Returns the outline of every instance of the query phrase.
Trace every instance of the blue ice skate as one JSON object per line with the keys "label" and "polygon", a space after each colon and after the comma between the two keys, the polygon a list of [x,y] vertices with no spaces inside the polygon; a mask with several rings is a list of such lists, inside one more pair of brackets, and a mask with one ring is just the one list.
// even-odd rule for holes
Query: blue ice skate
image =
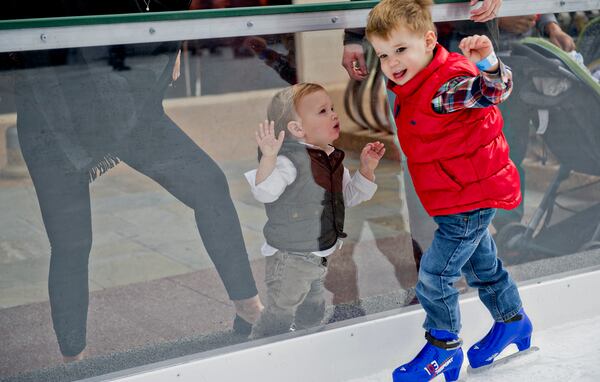
{"label": "blue ice skate", "polygon": [[445,377],[446,382],[450,382],[458,380],[459,375],[464,356],[461,346],[463,342],[457,336],[449,332],[440,330],[432,330],[430,335],[428,331],[425,336],[427,343],[424,347],[412,361],[395,369],[392,375],[394,382],[421,382],[428,381],[443,373]]}
{"label": "blue ice skate", "polygon": [[[520,353],[530,349],[531,334],[533,329],[532,324],[522,308],[518,314],[507,322],[495,322],[493,326],[483,339],[478,342],[469,349],[467,353],[471,369],[481,368],[492,364],[497,356],[509,345],[515,343]],[[502,359],[507,361],[509,357],[514,358],[514,355]],[[537,350],[537,348],[533,348],[530,350]]]}

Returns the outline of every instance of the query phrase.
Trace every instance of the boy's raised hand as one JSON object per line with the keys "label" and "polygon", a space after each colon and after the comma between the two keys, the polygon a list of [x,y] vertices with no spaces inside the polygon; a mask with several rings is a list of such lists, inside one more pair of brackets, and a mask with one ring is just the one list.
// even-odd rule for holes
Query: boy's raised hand
{"label": "boy's raised hand", "polygon": [[259,129],[255,133],[257,143],[261,151],[263,156],[272,157],[276,156],[280,149],[283,143],[284,139],[285,132],[283,131],[280,132],[277,138],[275,137],[274,128],[274,121],[269,122],[268,120],[263,121],[265,122],[259,124]]}
{"label": "boy's raised hand", "polygon": [[385,148],[383,143],[376,141],[377,142],[367,143],[361,152],[360,159],[360,168],[359,170],[363,176],[372,181],[374,180],[374,171],[385,152]]}
{"label": "boy's raised hand", "polygon": [[459,47],[463,53],[471,62],[476,63],[486,58],[494,51],[493,46],[491,40],[486,36],[478,35],[474,35],[465,38],[460,41]]}

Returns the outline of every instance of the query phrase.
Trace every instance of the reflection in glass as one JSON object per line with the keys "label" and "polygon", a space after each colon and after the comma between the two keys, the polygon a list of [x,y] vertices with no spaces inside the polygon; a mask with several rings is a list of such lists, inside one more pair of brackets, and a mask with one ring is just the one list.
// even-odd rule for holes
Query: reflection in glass
{"label": "reflection in glass", "polygon": [[54,326],[62,354],[67,357],[78,356],[85,347],[88,294],[88,258],[92,243],[89,183],[122,161],[155,181],[194,211],[199,232],[232,300],[243,300],[255,296],[256,292],[236,212],[230,198],[225,176],[213,160],[205,153],[165,115],[162,105],[163,92],[172,80],[178,43],[129,47],[121,50],[122,56],[116,65],[112,48],[88,48],[66,52],[25,53],[21,57],[23,69],[16,71],[16,92],[19,140],[36,192],[52,251],[49,278],[49,292]]}
{"label": "reflection in glass", "polygon": [[[544,40],[529,38],[514,44],[507,59],[515,67],[521,81],[508,110],[512,112],[509,118],[511,138],[517,147],[514,160],[523,165],[531,124],[535,132],[530,150],[540,157],[543,163],[552,163],[556,169],[550,183],[546,185],[532,217],[527,224],[521,224],[518,218],[499,226],[498,238],[500,247],[511,261],[520,262],[550,256],[557,256],[597,248],[600,237],[600,205],[597,200],[584,196],[596,187],[598,182],[589,176],[600,176],[600,136],[595,124],[599,117],[600,87],[587,69],[558,47]],[[585,174],[578,184],[573,185],[573,176]]]}
{"label": "reflection in glass", "polygon": [[[221,347],[246,340],[260,306],[258,300],[228,302],[256,294],[251,268],[263,301],[267,301],[267,284],[278,266],[268,265],[262,251],[267,214],[263,203],[255,199],[243,174],[259,166],[254,130],[266,118],[269,101],[281,88],[325,73],[332,83],[324,83],[340,119],[340,138],[334,145],[345,152],[344,165],[353,173],[360,168],[360,151],[366,142],[382,140],[393,153],[393,137],[384,126],[369,132],[351,120],[358,106],[370,111],[370,99],[353,98],[343,110],[347,73],[338,78],[342,34],[319,39],[319,45],[298,44],[305,34],[261,36],[20,53],[0,54],[0,174],[6,167],[6,128],[16,122],[12,113],[17,112],[19,142],[32,180],[0,178],[0,322],[2,342],[0,376],[9,378],[26,371],[39,380],[50,380],[47,369],[67,381],[57,343],[65,356],[75,356],[86,344],[85,361],[74,368],[89,376]],[[516,232],[501,231],[499,216],[494,223],[502,257],[515,266],[518,281],[537,276],[526,264],[538,259],[552,265],[552,271],[576,269],[577,261],[557,266],[563,254],[597,265],[598,197],[597,87],[557,52],[552,52],[535,40],[505,54],[515,73],[515,89],[503,113],[513,161],[522,163],[525,193],[522,215],[514,219]],[[417,216],[420,203],[396,160],[383,158],[377,169],[377,191],[370,200],[346,210],[343,246],[327,258],[327,273],[315,289],[325,302],[318,321],[333,322],[413,304],[420,241],[432,236],[435,227]],[[563,169],[555,208],[547,201],[544,216],[528,239],[524,235],[561,165]],[[323,50],[333,55],[317,72],[298,64],[312,54],[321,59]],[[536,59],[534,53],[563,62],[550,68]],[[369,124],[380,124],[386,119],[381,108],[378,122],[366,113]],[[173,78],[180,46],[180,77]],[[316,319],[304,326],[302,319],[296,329],[318,324]]]}

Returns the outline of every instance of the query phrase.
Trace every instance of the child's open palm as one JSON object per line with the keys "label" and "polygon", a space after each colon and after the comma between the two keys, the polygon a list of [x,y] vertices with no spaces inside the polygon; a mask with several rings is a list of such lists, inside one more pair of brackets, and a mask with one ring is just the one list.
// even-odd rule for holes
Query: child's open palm
{"label": "child's open palm", "polygon": [[473,35],[465,38],[460,41],[459,47],[463,53],[471,62],[476,63],[489,56],[493,51],[493,46],[491,40],[486,36],[477,35]]}
{"label": "child's open palm", "polygon": [[259,129],[255,133],[257,143],[264,157],[265,156],[276,156],[280,149],[283,143],[285,132],[283,131],[280,132],[277,138],[275,137],[274,128],[274,121],[269,122],[268,120],[263,121],[265,122],[259,124]]}

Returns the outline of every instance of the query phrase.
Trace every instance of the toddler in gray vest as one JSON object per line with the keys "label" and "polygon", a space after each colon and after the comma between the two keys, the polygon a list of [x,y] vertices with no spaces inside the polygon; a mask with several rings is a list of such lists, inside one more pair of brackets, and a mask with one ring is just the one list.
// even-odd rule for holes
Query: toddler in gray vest
{"label": "toddler in gray vest", "polygon": [[340,248],[343,239],[347,235],[343,232],[345,207],[350,207],[370,199],[376,191],[374,171],[386,150],[381,142],[368,143],[361,152],[359,169],[352,177],[343,164],[344,152],[331,145],[340,135],[339,119],[329,95],[321,85],[310,83],[300,83],[282,90],[274,96],[269,106],[266,120],[260,124],[255,138],[260,149],[258,168],[245,174],[255,198],[264,203],[268,219],[264,228],[265,242],[260,250],[266,258],[265,282],[267,287],[266,306],[261,316],[252,329],[251,338],[255,338],[287,332],[293,323],[298,330],[321,324],[325,312],[324,281],[327,270],[327,257]]}

